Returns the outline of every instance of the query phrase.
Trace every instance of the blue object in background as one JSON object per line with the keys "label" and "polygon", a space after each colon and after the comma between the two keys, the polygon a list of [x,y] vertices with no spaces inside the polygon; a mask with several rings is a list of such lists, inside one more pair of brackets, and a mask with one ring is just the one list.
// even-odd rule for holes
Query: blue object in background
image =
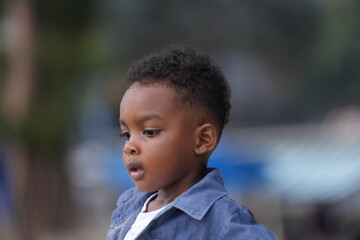
{"label": "blue object in background", "polygon": [[264,172],[267,162],[257,154],[246,151],[242,146],[233,141],[230,136],[224,135],[219,145],[212,155],[209,161],[209,167],[215,167],[220,168],[224,179],[225,185],[230,192],[240,193],[253,190],[266,184],[267,182]]}

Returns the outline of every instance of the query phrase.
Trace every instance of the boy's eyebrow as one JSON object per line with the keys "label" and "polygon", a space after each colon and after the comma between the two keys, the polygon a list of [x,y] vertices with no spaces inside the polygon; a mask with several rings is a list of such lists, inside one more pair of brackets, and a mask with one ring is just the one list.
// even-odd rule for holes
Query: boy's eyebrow
{"label": "boy's eyebrow", "polygon": [[139,118],[139,121],[142,122],[143,122],[154,119],[163,120],[163,119],[160,115],[153,113],[155,114],[151,114],[145,115]]}
{"label": "boy's eyebrow", "polygon": [[[137,119],[136,122],[144,122],[150,120],[156,119],[160,120],[164,120],[163,119],[160,115],[156,114],[149,114],[142,116]],[[121,125],[125,125],[126,127],[126,123],[121,119],[119,121]]]}

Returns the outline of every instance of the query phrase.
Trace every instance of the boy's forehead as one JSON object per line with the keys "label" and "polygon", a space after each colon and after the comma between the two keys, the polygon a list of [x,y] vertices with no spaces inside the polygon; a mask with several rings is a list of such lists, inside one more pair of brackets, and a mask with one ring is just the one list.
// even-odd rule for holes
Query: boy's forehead
{"label": "boy's forehead", "polygon": [[128,88],[128,89],[125,93],[120,103],[120,112],[128,110],[134,111],[142,109],[147,109],[152,110],[150,109],[161,111],[167,111],[175,109],[177,107],[174,100],[176,94],[174,90],[163,85],[149,85],[144,86],[139,84],[134,84]]}
{"label": "boy's forehead", "polygon": [[197,110],[197,111],[193,108],[184,106],[180,104],[176,91],[172,88],[163,84],[150,85],[132,84],[125,93],[120,103],[120,119],[126,118],[128,116],[128,113],[138,115],[146,114],[151,114],[155,113],[161,116],[178,115],[181,111],[181,114],[191,115],[194,121],[198,118],[194,116],[200,116],[202,111]]}

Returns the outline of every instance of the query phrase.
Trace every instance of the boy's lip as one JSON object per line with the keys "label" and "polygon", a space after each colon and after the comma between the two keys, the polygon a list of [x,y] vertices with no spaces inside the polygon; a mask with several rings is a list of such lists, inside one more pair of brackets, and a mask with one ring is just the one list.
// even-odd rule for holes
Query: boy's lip
{"label": "boy's lip", "polygon": [[134,181],[142,180],[145,174],[144,168],[138,163],[135,161],[131,161],[127,163],[127,169],[130,176]]}

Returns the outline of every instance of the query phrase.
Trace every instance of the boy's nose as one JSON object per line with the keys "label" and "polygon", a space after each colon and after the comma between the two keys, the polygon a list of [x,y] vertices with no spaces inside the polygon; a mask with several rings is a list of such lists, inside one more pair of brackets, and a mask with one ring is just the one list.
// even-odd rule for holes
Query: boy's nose
{"label": "boy's nose", "polygon": [[140,151],[138,147],[134,144],[132,142],[129,142],[125,143],[123,150],[126,155],[136,155],[140,153]]}

